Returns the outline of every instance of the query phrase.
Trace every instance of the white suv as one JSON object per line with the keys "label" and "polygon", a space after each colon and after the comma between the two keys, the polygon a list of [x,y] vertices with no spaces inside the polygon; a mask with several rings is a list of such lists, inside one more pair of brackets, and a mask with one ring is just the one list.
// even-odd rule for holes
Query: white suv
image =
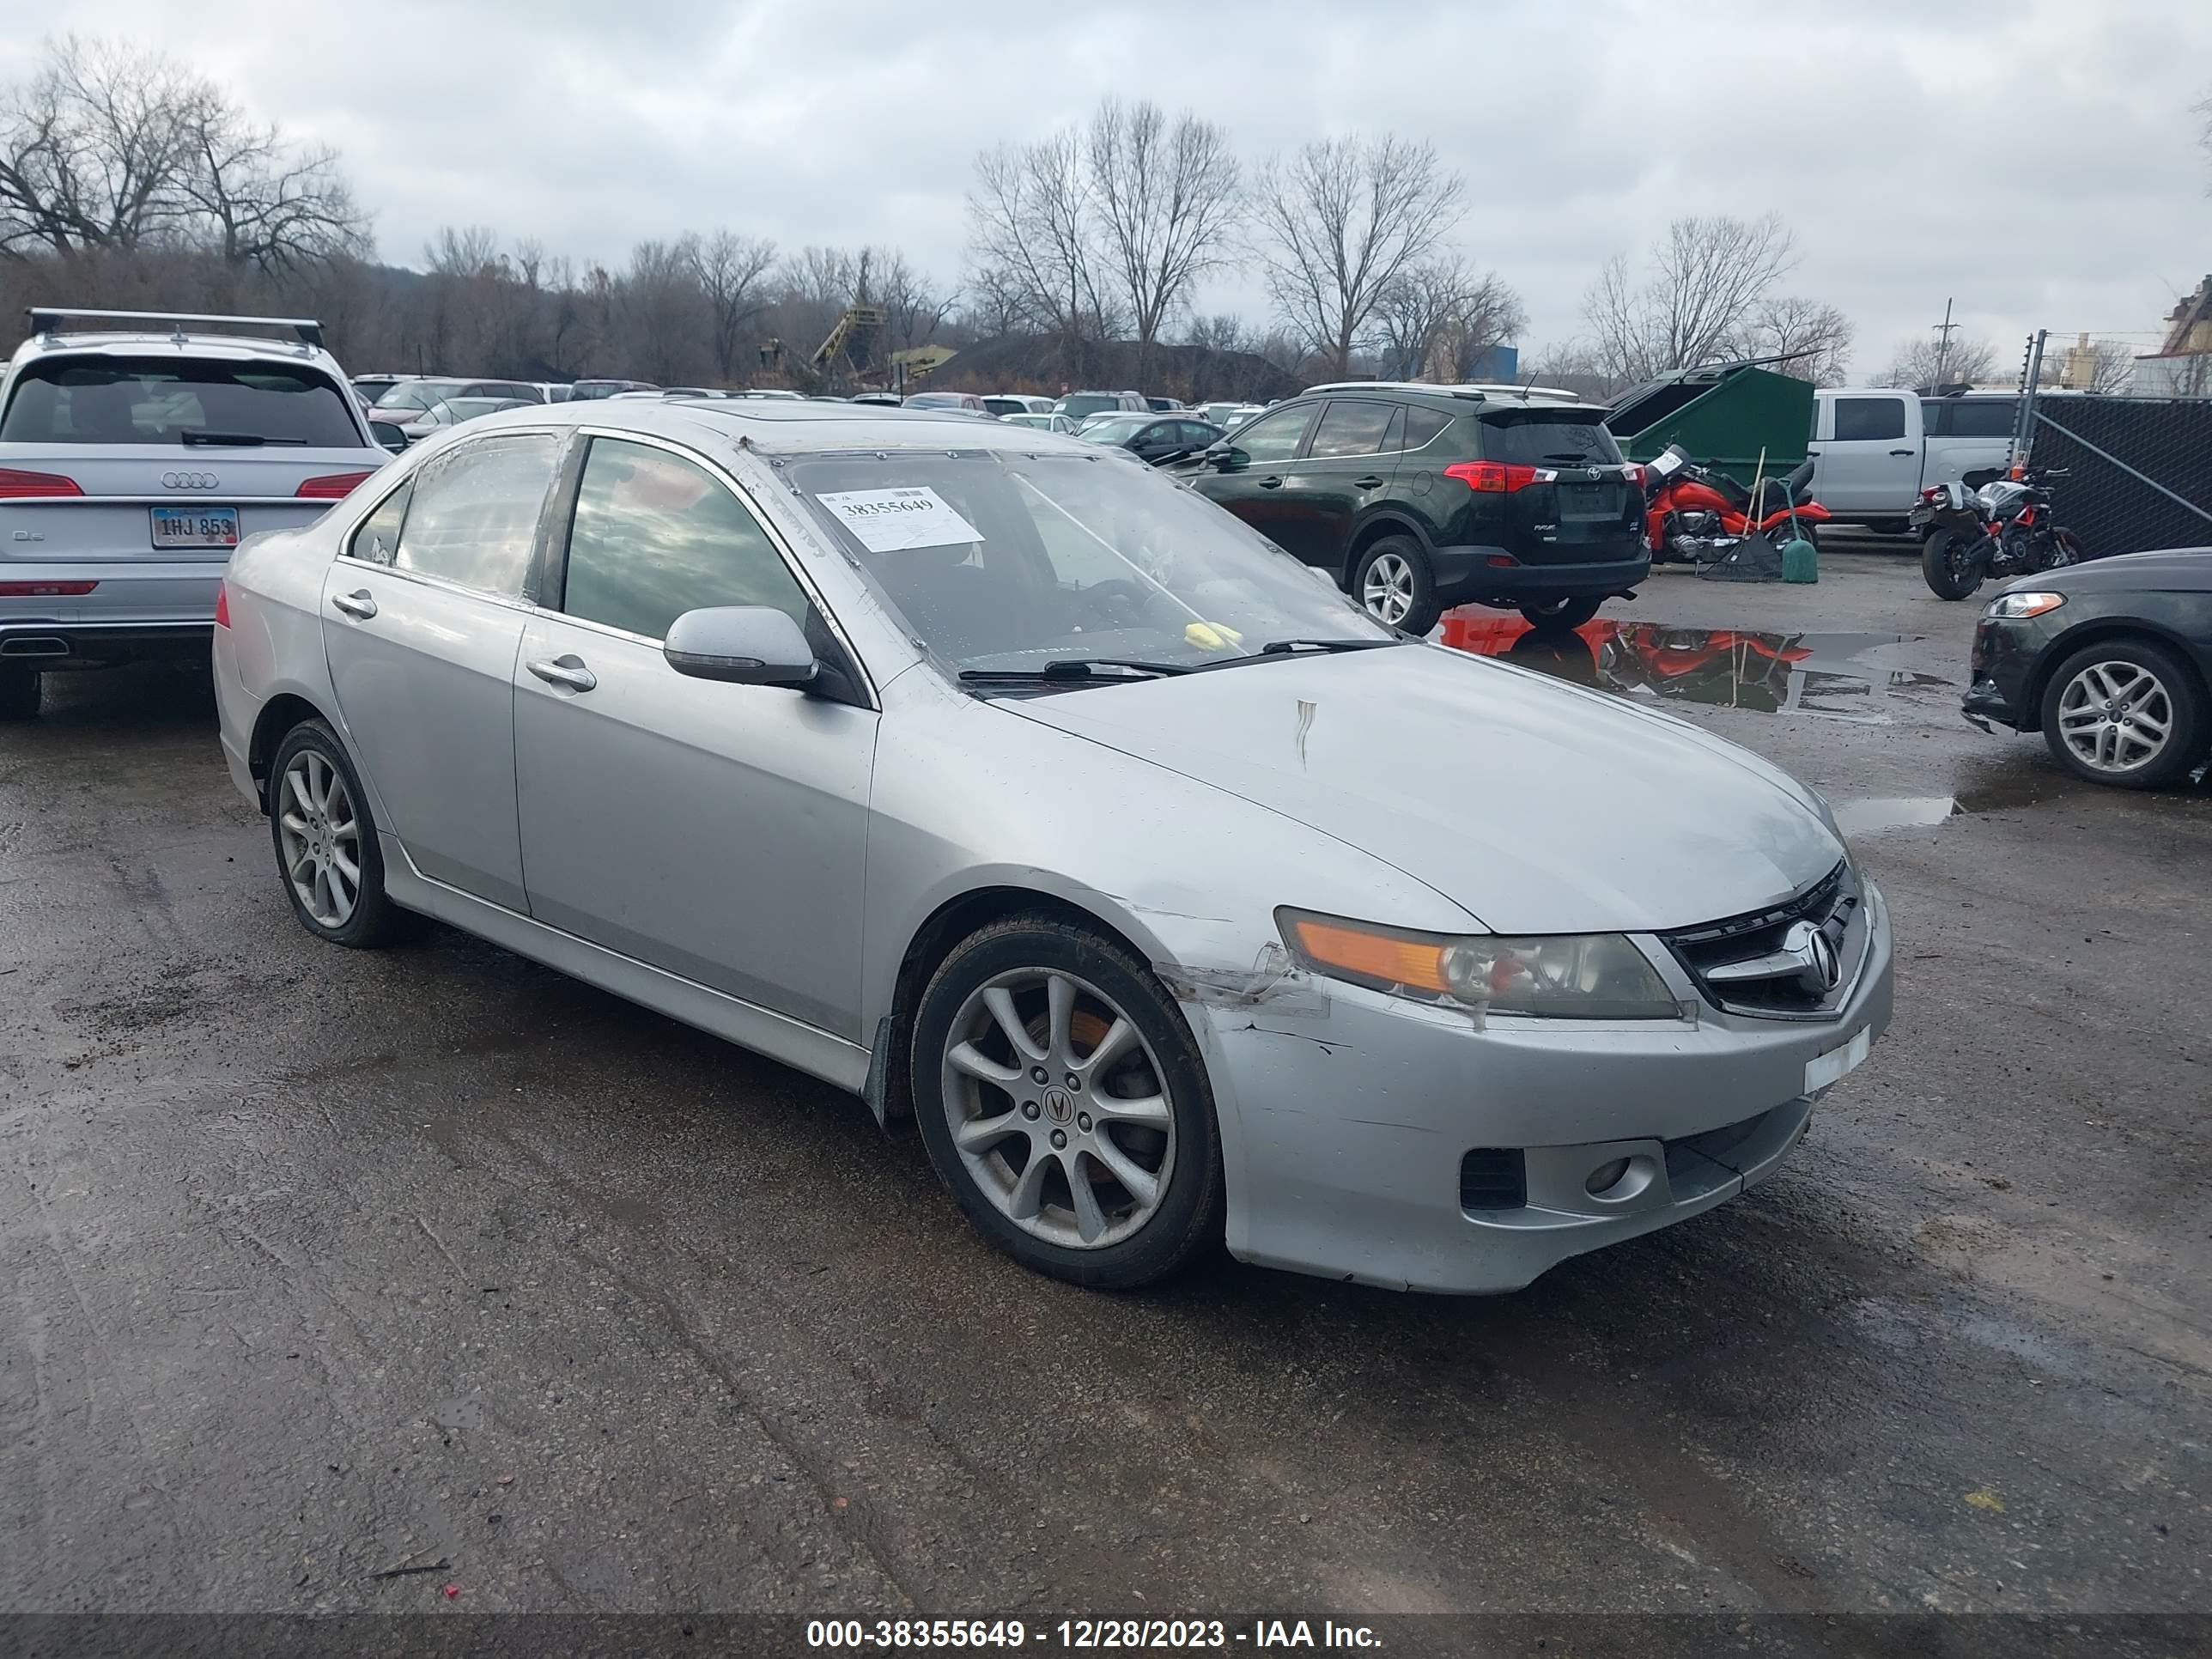
{"label": "white suv", "polygon": [[[224,562],[244,536],[299,527],[318,517],[385,463],[348,381],[311,320],[32,309],[28,336],[0,374],[0,720],[34,716],[44,670],[207,652]],[[263,336],[191,331],[193,324],[256,330]]]}

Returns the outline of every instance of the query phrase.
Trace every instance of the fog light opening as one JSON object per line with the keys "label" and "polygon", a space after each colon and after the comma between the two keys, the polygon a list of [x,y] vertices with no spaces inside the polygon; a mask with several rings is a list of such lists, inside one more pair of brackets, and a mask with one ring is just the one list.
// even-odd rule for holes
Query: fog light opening
{"label": "fog light opening", "polygon": [[1594,1168],[1586,1179],[1585,1188],[1589,1196],[1601,1201],[1620,1202],[1638,1197],[1650,1186],[1656,1174],[1656,1164],[1644,1155],[1613,1158]]}

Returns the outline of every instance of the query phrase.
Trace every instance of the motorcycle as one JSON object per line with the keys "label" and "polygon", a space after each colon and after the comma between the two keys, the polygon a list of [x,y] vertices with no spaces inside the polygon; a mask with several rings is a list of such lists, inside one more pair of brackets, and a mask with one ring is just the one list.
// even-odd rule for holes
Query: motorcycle
{"label": "motorcycle", "polygon": [[1810,457],[1788,474],[1761,479],[1756,495],[1729,475],[1697,465],[1679,445],[1673,445],[1644,466],[1646,538],[1654,561],[1709,564],[1726,556],[1750,532],[1785,538],[1790,526],[1817,546],[1817,526],[1828,520],[1830,514],[1807,493],[1815,463]]}
{"label": "motorcycle", "polygon": [[2018,477],[2001,477],[1972,489],[1956,481],[1924,488],[1911,515],[1911,525],[1923,537],[1923,570],[1928,586],[1939,598],[1954,601],[1971,596],[1987,576],[2005,579],[2072,565],[2081,558],[2078,539],[2052,518],[2051,482],[2066,476],[2065,470],[2016,470]]}

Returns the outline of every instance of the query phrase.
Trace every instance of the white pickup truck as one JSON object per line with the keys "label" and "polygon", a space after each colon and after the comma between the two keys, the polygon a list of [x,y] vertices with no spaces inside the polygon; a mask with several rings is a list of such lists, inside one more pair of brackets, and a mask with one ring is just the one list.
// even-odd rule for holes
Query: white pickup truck
{"label": "white pickup truck", "polygon": [[2008,460],[2019,401],[2010,393],[1963,393],[1925,398],[1908,390],[1823,387],[1816,391],[1815,428],[1808,453],[1816,461],[1809,493],[1837,520],[1901,531],[1923,488],[2004,467]]}

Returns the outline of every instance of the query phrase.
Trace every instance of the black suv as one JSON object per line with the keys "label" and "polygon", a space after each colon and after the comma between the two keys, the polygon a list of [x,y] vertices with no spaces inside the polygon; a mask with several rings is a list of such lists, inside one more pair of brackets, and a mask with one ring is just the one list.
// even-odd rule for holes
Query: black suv
{"label": "black suv", "polygon": [[1642,527],[1642,490],[1595,406],[1493,389],[1381,386],[1314,391],[1277,406],[1209,448],[1188,472],[1189,483],[1304,562],[1326,568],[1377,618],[1413,634],[1426,634],[1446,606],[1469,602],[1517,610],[1538,626],[1573,628],[1591,619],[1607,597],[1628,595],[1650,573]]}

